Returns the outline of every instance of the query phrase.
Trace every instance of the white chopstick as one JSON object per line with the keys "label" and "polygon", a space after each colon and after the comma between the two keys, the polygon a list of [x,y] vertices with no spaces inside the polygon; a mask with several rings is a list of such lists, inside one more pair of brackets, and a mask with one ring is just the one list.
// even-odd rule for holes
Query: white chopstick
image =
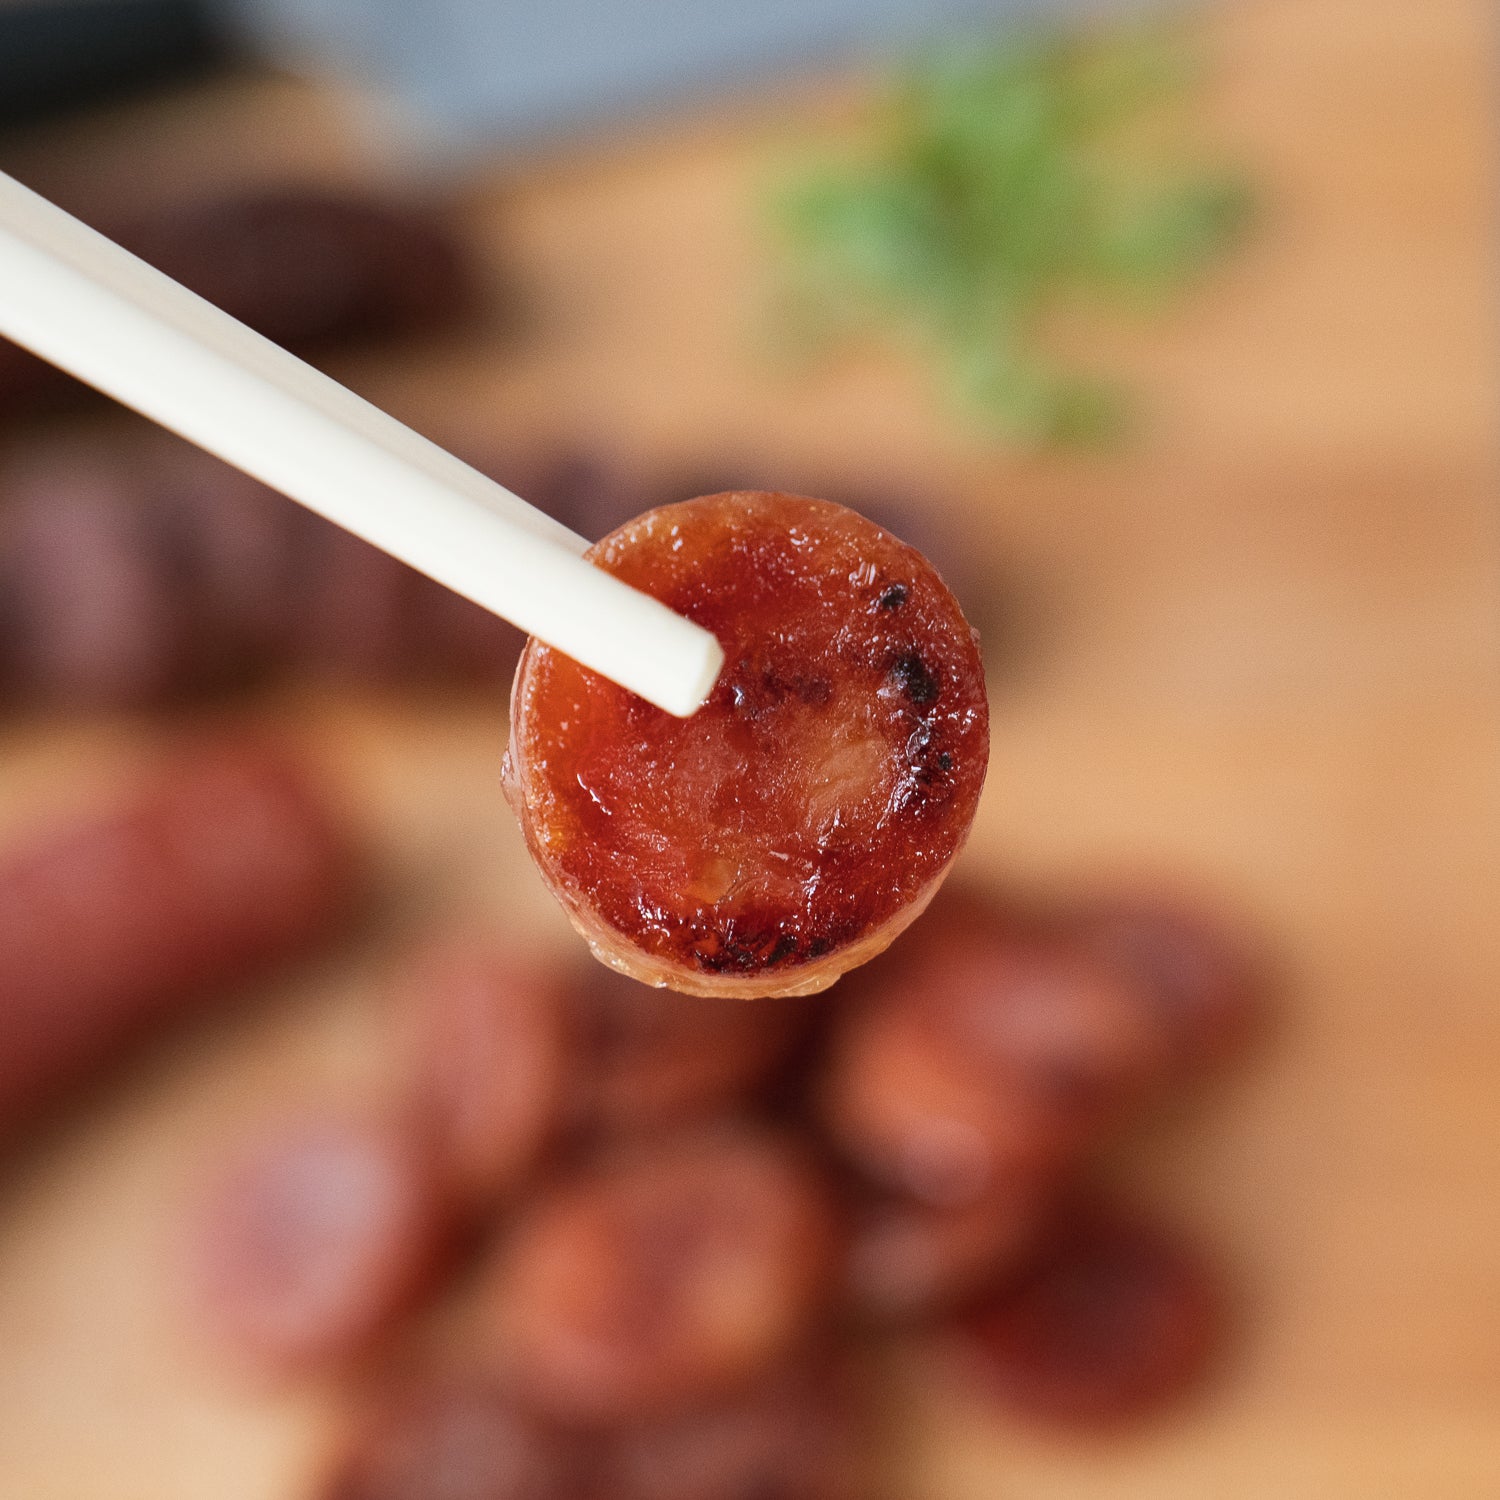
{"label": "white chopstick", "polygon": [[723,651],[710,633],[580,558],[588,542],[505,489],[0,172],[0,333],[671,713],[686,717],[699,708],[722,666]]}

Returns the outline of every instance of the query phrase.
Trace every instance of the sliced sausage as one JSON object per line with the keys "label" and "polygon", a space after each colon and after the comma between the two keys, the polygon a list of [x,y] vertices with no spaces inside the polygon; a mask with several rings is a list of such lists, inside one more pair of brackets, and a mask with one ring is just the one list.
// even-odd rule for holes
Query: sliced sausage
{"label": "sliced sausage", "polygon": [[1243,935],[1209,910],[1171,896],[1146,890],[1095,895],[1058,914],[1059,929],[1134,980],[1153,1008],[1169,1044],[1176,1072],[1188,1074],[1221,1061],[1246,1043],[1262,1017],[1266,987],[1261,964]]}
{"label": "sliced sausage", "polygon": [[463,1199],[476,1206],[489,1205],[519,1183],[563,1118],[575,1057],[572,1031],[558,977],[512,943],[502,946],[488,938],[451,941],[411,964],[399,983],[406,1053],[414,1059],[412,1084],[417,1112],[430,1130],[436,1150]]}
{"label": "sliced sausage", "polygon": [[592,1454],[583,1440],[564,1434],[519,1409],[503,1392],[472,1371],[443,1370],[406,1375],[377,1394],[368,1404],[316,1492],[320,1500],[585,1500],[594,1495]]}
{"label": "sliced sausage", "polygon": [[[95,225],[107,236],[276,343],[308,353],[342,341],[414,334],[449,325],[479,305],[476,276],[449,225],[429,208],[383,201],[355,193],[291,187],[257,190],[182,202],[139,214],[103,218]],[[0,419],[82,393],[82,388],[52,366],[0,338]]]}
{"label": "sliced sausage", "polygon": [[795,1151],[770,1136],[720,1129],[624,1152],[553,1186],[521,1215],[494,1271],[493,1308],[501,1355],[514,1369],[522,1396],[559,1419],[607,1426],[683,1410],[752,1380],[806,1339],[831,1300],[836,1226],[828,1191]]}
{"label": "sliced sausage", "polygon": [[1198,1379],[1221,1343],[1224,1318],[1217,1282],[1190,1243],[1121,1209],[1094,1204],[1076,1210],[1039,1249],[1028,1268],[986,1303],[963,1315],[955,1325],[963,1360],[980,1388],[1024,1415],[1051,1422],[1087,1427],[1113,1424],[1145,1415],[1185,1392]]}
{"label": "sliced sausage", "polygon": [[751,1005],[721,997],[690,997],[650,987],[600,965],[583,961],[574,969],[567,995],[580,1043],[571,1101],[575,1125],[587,1132],[623,1132],[650,1129],[724,1109],[748,1099],[787,1056],[803,1030],[806,1009],[786,1000],[766,999]]}
{"label": "sliced sausage", "polygon": [[136,1033],[312,947],[335,932],[358,888],[358,867],[347,833],[314,782],[292,760],[256,740],[227,738],[177,754],[110,810],[78,818],[0,856],[0,1015],[6,1044],[0,1048],[0,1127],[11,1126],[43,1105],[68,1082],[109,1057]]}
{"label": "sliced sausage", "polygon": [[629,1430],[603,1448],[601,1494],[616,1500],[853,1500],[870,1493],[867,1439],[845,1372],[817,1363],[778,1373],[734,1399],[674,1419]]}
{"label": "sliced sausage", "polygon": [[246,1144],[225,1164],[197,1208],[191,1230],[189,1274],[201,1325],[222,1349],[248,1364],[279,1372],[294,1372],[349,1358],[391,1328],[428,1283],[437,1268],[449,1221],[440,1171],[421,1136],[402,1122],[320,1113],[287,1119]]}
{"label": "sliced sausage", "polygon": [[1014,1271],[1034,1249],[1046,1227],[1051,1204],[1033,1188],[1005,1185],[970,1202],[935,1205],[897,1194],[867,1192],[858,1197],[852,1217],[845,1277],[849,1305],[862,1320],[878,1324],[907,1322],[940,1314]]}
{"label": "sliced sausage", "polygon": [[972,822],[987,766],[988,715],[977,639],[939,576],[919,553],[853,512],[805,497],[740,491],[649,511],[592,548],[592,561],[710,629],[726,648],[726,664],[704,707],[689,719],[676,719],[533,640],[517,673],[505,774],[507,792],[543,877],[600,958],[643,981],[699,994],[745,997],[812,993],[882,949],[919,913],[944,877]]}
{"label": "sliced sausage", "polygon": [[85,450],[75,453],[48,451],[11,466],[4,482],[9,501],[0,513],[0,603],[4,629],[0,636],[0,674],[8,696],[69,707],[112,708],[149,704],[171,695],[182,672],[186,616],[183,600],[167,587],[134,500],[133,480],[112,472],[103,455]]}
{"label": "sliced sausage", "polygon": [[1045,1182],[1091,1146],[1160,1080],[1165,1064],[1162,1036],[1137,990],[1112,968],[1082,949],[1027,932],[1005,911],[993,916],[965,901],[937,908],[861,988],[859,1003],[841,1011],[832,1036],[821,1101],[825,1124],[857,1164],[875,1180],[937,1205],[975,1201],[1009,1182]]}
{"label": "sliced sausage", "polygon": [[13,460],[0,477],[0,615],[0,691],[22,703],[82,707],[144,707],[240,685],[291,667],[333,680],[380,684],[427,681],[485,683],[498,693],[515,669],[523,638],[512,626],[212,457],[163,433],[141,430],[102,439],[44,444]]}

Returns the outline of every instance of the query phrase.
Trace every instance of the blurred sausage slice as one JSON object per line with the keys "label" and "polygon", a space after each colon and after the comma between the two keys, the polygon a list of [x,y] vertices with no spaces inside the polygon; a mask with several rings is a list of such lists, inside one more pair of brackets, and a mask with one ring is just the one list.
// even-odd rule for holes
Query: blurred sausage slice
{"label": "blurred sausage slice", "polygon": [[437,1267],[449,1220],[438,1170],[420,1135],[400,1123],[316,1113],[286,1120],[247,1144],[224,1166],[198,1208],[191,1229],[191,1282],[203,1325],[223,1349],[250,1364],[276,1371],[296,1371],[347,1358],[385,1332],[423,1290]]}
{"label": "blurred sausage slice", "polygon": [[10,696],[72,707],[114,707],[153,703],[171,693],[180,674],[185,622],[182,601],[166,588],[129,479],[114,471],[103,453],[46,450],[9,465],[2,481],[8,500],[0,516],[1,677]]}
{"label": "blurred sausage slice", "polygon": [[1098,894],[1059,914],[1058,928],[1138,984],[1150,1003],[1168,1043],[1177,1073],[1188,1074],[1221,1061],[1245,1044],[1261,1018],[1265,987],[1261,966],[1243,935],[1212,912],[1171,895],[1144,889]]}
{"label": "blurred sausage slice", "polygon": [[36,444],[6,461],[0,474],[0,690],[13,701],[78,708],[147,706],[240,685],[289,666],[360,685],[411,682],[486,684],[500,694],[513,671],[523,638],[514,627],[218,460],[165,433],[144,429]]}
{"label": "blurred sausage slice", "polygon": [[404,564],[343,529],[324,524],[309,530],[304,540],[310,555],[304,563],[308,584],[299,597],[284,602],[294,626],[290,648],[293,659],[321,676],[353,682],[379,682],[399,679],[410,649],[407,637],[412,602],[425,580]]}
{"label": "blurred sausage slice", "polygon": [[790,1147],[766,1135],[726,1128],[624,1152],[553,1186],[523,1214],[499,1257],[493,1285],[494,1318],[503,1357],[513,1365],[525,1399],[561,1420],[610,1425],[687,1409],[752,1380],[806,1338],[831,1299],[836,1235],[834,1211],[823,1183]]}
{"label": "blurred sausage slice", "polygon": [[587,1446],[518,1410],[505,1395],[471,1372],[443,1371],[408,1376],[376,1396],[318,1491],[319,1500],[585,1500],[596,1493],[589,1485],[592,1467]]}
{"label": "blurred sausage slice", "polygon": [[868,1491],[864,1482],[869,1462],[849,1382],[840,1370],[815,1364],[776,1374],[731,1401],[663,1423],[650,1424],[626,1432],[604,1450],[601,1492],[615,1500],[854,1500]]}
{"label": "blurred sausage slice", "polygon": [[955,1324],[963,1357],[981,1389],[1024,1414],[1054,1423],[1085,1426],[1109,1425],[1145,1414],[1181,1394],[1202,1372],[1220,1343],[1224,1318],[1217,1283],[1190,1244],[1171,1233],[1113,1206],[1079,1205],[1039,1249],[1024,1272]]}
{"label": "blurred sausage slice", "polygon": [[452,231],[430,208],[384,201],[359,195],[288,187],[185,202],[105,228],[132,252],[278,344],[309,350],[339,340],[402,335],[444,327],[474,307],[478,297],[473,273]]}
{"label": "blurred sausage slice", "polygon": [[188,624],[176,690],[185,695],[250,681],[287,655],[297,613],[311,583],[309,559],[329,523],[209,454],[158,430],[143,429],[118,443],[111,456],[116,484],[138,486],[137,504],[159,568],[161,588],[178,601]]}
{"label": "blurred sausage slice", "polygon": [[1025,1261],[1046,1227],[1050,1204],[1033,1189],[1009,1185],[968,1203],[937,1206],[896,1194],[865,1193],[857,1200],[852,1218],[845,1279],[847,1299],[858,1317],[877,1324],[904,1322],[939,1314],[1008,1274]]}
{"label": "blurred sausage slice", "polygon": [[743,1102],[770,1077],[806,1029],[808,1009],[785,999],[766,998],[751,1004],[728,997],[685,997],[674,991],[656,989],[593,962],[574,965],[567,994],[580,1048],[573,1092],[574,1122],[585,1130],[620,1132],[651,1129]]}
{"label": "blurred sausage slice", "polygon": [[561,1120],[575,1048],[559,980],[537,957],[527,957],[519,940],[499,947],[490,939],[452,940],[414,962],[399,982],[409,1051],[416,1059],[413,1087],[417,1112],[428,1123],[438,1155],[461,1197],[473,1207],[490,1203],[520,1182]]}
{"label": "blurred sausage slice", "polygon": [[876,1181],[937,1205],[976,1201],[1009,1182],[1048,1180],[1092,1145],[1160,1080],[1166,1052],[1159,1028],[1137,987],[1095,956],[966,902],[939,903],[903,944],[861,983],[860,1003],[843,1009],[834,1030],[821,1099],[825,1124],[855,1162]]}
{"label": "blurred sausage slice", "polygon": [[349,838],[322,795],[296,762],[257,740],[227,738],[178,753],[111,810],[78,818],[0,856],[0,1128],[13,1125],[136,1034],[222,989],[303,952],[335,931],[357,888],[357,866]]}

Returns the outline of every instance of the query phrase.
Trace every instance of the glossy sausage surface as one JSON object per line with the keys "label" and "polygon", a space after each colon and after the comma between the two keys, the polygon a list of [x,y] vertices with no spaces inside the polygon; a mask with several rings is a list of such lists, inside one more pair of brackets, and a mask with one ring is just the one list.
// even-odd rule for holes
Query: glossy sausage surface
{"label": "glossy sausage surface", "polygon": [[813,993],[883,949],[929,901],[967,835],[987,769],[988,712],[977,638],[936,572],[919,553],[850,510],[806,497],[741,491],[650,511],[595,545],[592,560],[710,630],[724,646],[727,663],[704,706],[686,721],[664,713],[533,640],[517,673],[505,777],[509,796],[543,877],[600,959],[643,981],[698,994],[744,998]]}

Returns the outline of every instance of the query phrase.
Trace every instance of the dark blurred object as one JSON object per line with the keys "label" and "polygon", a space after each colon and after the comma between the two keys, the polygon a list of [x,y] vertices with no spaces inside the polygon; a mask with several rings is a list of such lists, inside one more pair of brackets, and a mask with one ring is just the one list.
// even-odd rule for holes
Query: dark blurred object
{"label": "dark blurred object", "polygon": [[523,639],[515,628],[228,466],[164,433],[144,427],[116,440],[61,443],[17,455],[0,478],[0,694],[14,703],[82,708],[150,706],[249,683],[293,664],[327,678],[373,683],[437,681],[476,682],[502,692],[514,667]]}
{"label": "dark blurred object", "polygon": [[[14,449],[0,469],[0,703],[81,708],[147,708],[242,686],[290,668],[326,679],[380,684],[450,682],[507,690],[524,639],[516,629],[196,448],[144,424],[112,436],[87,436]],[[653,505],[712,491],[676,479],[650,483],[582,446],[495,463],[492,452],[472,461],[583,537],[599,538]],[[998,662],[1014,658],[1018,632],[1007,617],[1012,587],[986,580],[955,533],[924,504],[836,485],[814,489],[862,511],[923,551],[953,588],[971,621],[1001,637]]]}
{"label": "dark blurred object", "polygon": [[1202,1372],[1222,1340],[1224,1312],[1216,1282],[1191,1245],[1171,1233],[1117,1207],[1089,1204],[1076,1208],[1039,1250],[1031,1265],[958,1322],[961,1350],[979,1385],[1022,1413],[1056,1423],[1086,1427],[1116,1424],[1141,1416],[1183,1392]]}
{"label": "dark blurred object", "polygon": [[1168,1036],[1175,1069],[1184,1077],[1218,1063],[1242,1048],[1263,1022],[1268,981],[1265,964],[1231,923],[1185,898],[1147,890],[1121,890],[1114,893],[1099,893],[1058,914],[1058,928],[1136,981],[1151,999]]}
{"label": "dark blurred object", "polygon": [[490,1208],[520,1184],[561,1122],[576,1055],[561,976],[521,950],[521,943],[477,934],[467,939],[452,939],[410,965],[399,982],[401,1055],[413,1058],[414,1113],[424,1121],[457,1195],[472,1209]]}
{"label": "dark blurred object", "polygon": [[1053,1189],[1013,1185],[998,1188],[971,1202],[936,1206],[906,1195],[855,1190],[846,1269],[846,1295],[856,1317],[873,1324],[898,1324],[935,1316],[1007,1276],[1032,1253],[1051,1218]]}
{"label": "dark blurred object", "polygon": [[735,999],[684,996],[674,991],[652,988],[592,961],[576,965],[566,994],[580,1053],[574,1072],[570,1105],[575,1129],[604,1136],[647,1130],[745,1103],[789,1055],[812,1017],[805,1000],[765,999],[750,1003]]}
{"label": "dark blurred object", "polygon": [[602,1449],[599,1495],[614,1500],[854,1500],[869,1493],[870,1461],[866,1414],[861,1413],[845,1371],[815,1360],[775,1374],[733,1400],[624,1433]]}
{"label": "dark blurred object", "polygon": [[446,326],[476,308],[475,274],[455,234],[432,208],[312,190],[288,188],[191,203],[121,226],[117,238],[129,250],[278,344],[301,349],[315,348],[335,339],[407,336]]}
{"label": "dark blurred object", "polygon": [[207,73],[227,61],[228,49],[223,31],[202,0],[13,0],[0,6],[0,127],[48,114],[88,106]]}
{"label": "dark blurred object", "polygon": [[0,516],[0,603],[5,627],[0,639],[0,680],[7,696],[29,701],[107,707],[158,701],[172,689],[189,636],[181,601],[164,585],[160,560],[145,542],[139,510],[122,502],[123,475],[82,461],[49,458],[35,475],[11,475],[4,486],[10,501]]}
{"label": "dark blurred object", "polygon": [[449,1222],[439,1166],[420,1135],[397,1122],[322,1114],[288,1120],[239,1151],[198,1206],[188,1267],[203,1331],[237,1359],[275,1373],[319,1367],[354,1356],[391,1328],[429,1282],[438,1265]]}
{"label": "dark blurred object", "polygon": [[134,1036],[197,1004],[213,1003],[228,988],[302,952],[329,936],[350,908],[359,872],[348,835],[318,789],[297,763],[251,739],[227,739],[181,753],[107,811],[76,818],[0,858],[0,1129],[9,1129],[50,1102],[67,1083],[114,1055]]}
{"label": "dark blurred object", "polygon": [[1018,917],[955,887],[942,892],[912,933],[858,976],[858,1001],[840,1014],[822,1093],[824,1123],[860,1169],[893,1189],[942,1207],[977,1200],[1007,1185],[1049,1182],[1108,1136],[1164,1079],[1167,1049],[1152,1003],[1126,978],[1082,947],[1033,931]]}
{"label": "dark blurred object", "polygon": [[622,1150],[553,1182],[518,1218],[492,1272],[492,1313],[498,1354],[514,1372],[518,1398],[559,1421],[611,1427],[667,1416],[747,1386],[809,1341],[832,1303],[837,1237],[835,1206],[829,1186],[788,1140],[740,1126],[722,1126]]}
{"label": "dark blurred object", "polygon": [[510,485],[531,502],[590,541],[596,541],[644,511],[667,500],[689,497],[670,493],[663,496],[661,486],[644,486],[622,467],[589,447],[580,446],[556,453],[543,463],[533,463],[524,473],[524,483]]}
{"label": "dark blurred object", "polygon": [[475,1374],[435,1371],[422,1374],[407,1373],[374,1398],[316,1493],[320,1500],[583,1500],[597,1493],[592,1487],[592,1465],[584,1445],[520,1410],[503,1394]]}
{"label": "dark blurred object", "polygon": [[[336,342],[404,337],[440,330],[475,312],[480,302],[476,273],[442,217],[430,209],[323,191],[284,188],[182,203],[142,217],[94,224],[101,232],[272,341],[302,354],[316,354]],[[8,341],[0,340],[0,420],[87,392],[87,388]]]}

